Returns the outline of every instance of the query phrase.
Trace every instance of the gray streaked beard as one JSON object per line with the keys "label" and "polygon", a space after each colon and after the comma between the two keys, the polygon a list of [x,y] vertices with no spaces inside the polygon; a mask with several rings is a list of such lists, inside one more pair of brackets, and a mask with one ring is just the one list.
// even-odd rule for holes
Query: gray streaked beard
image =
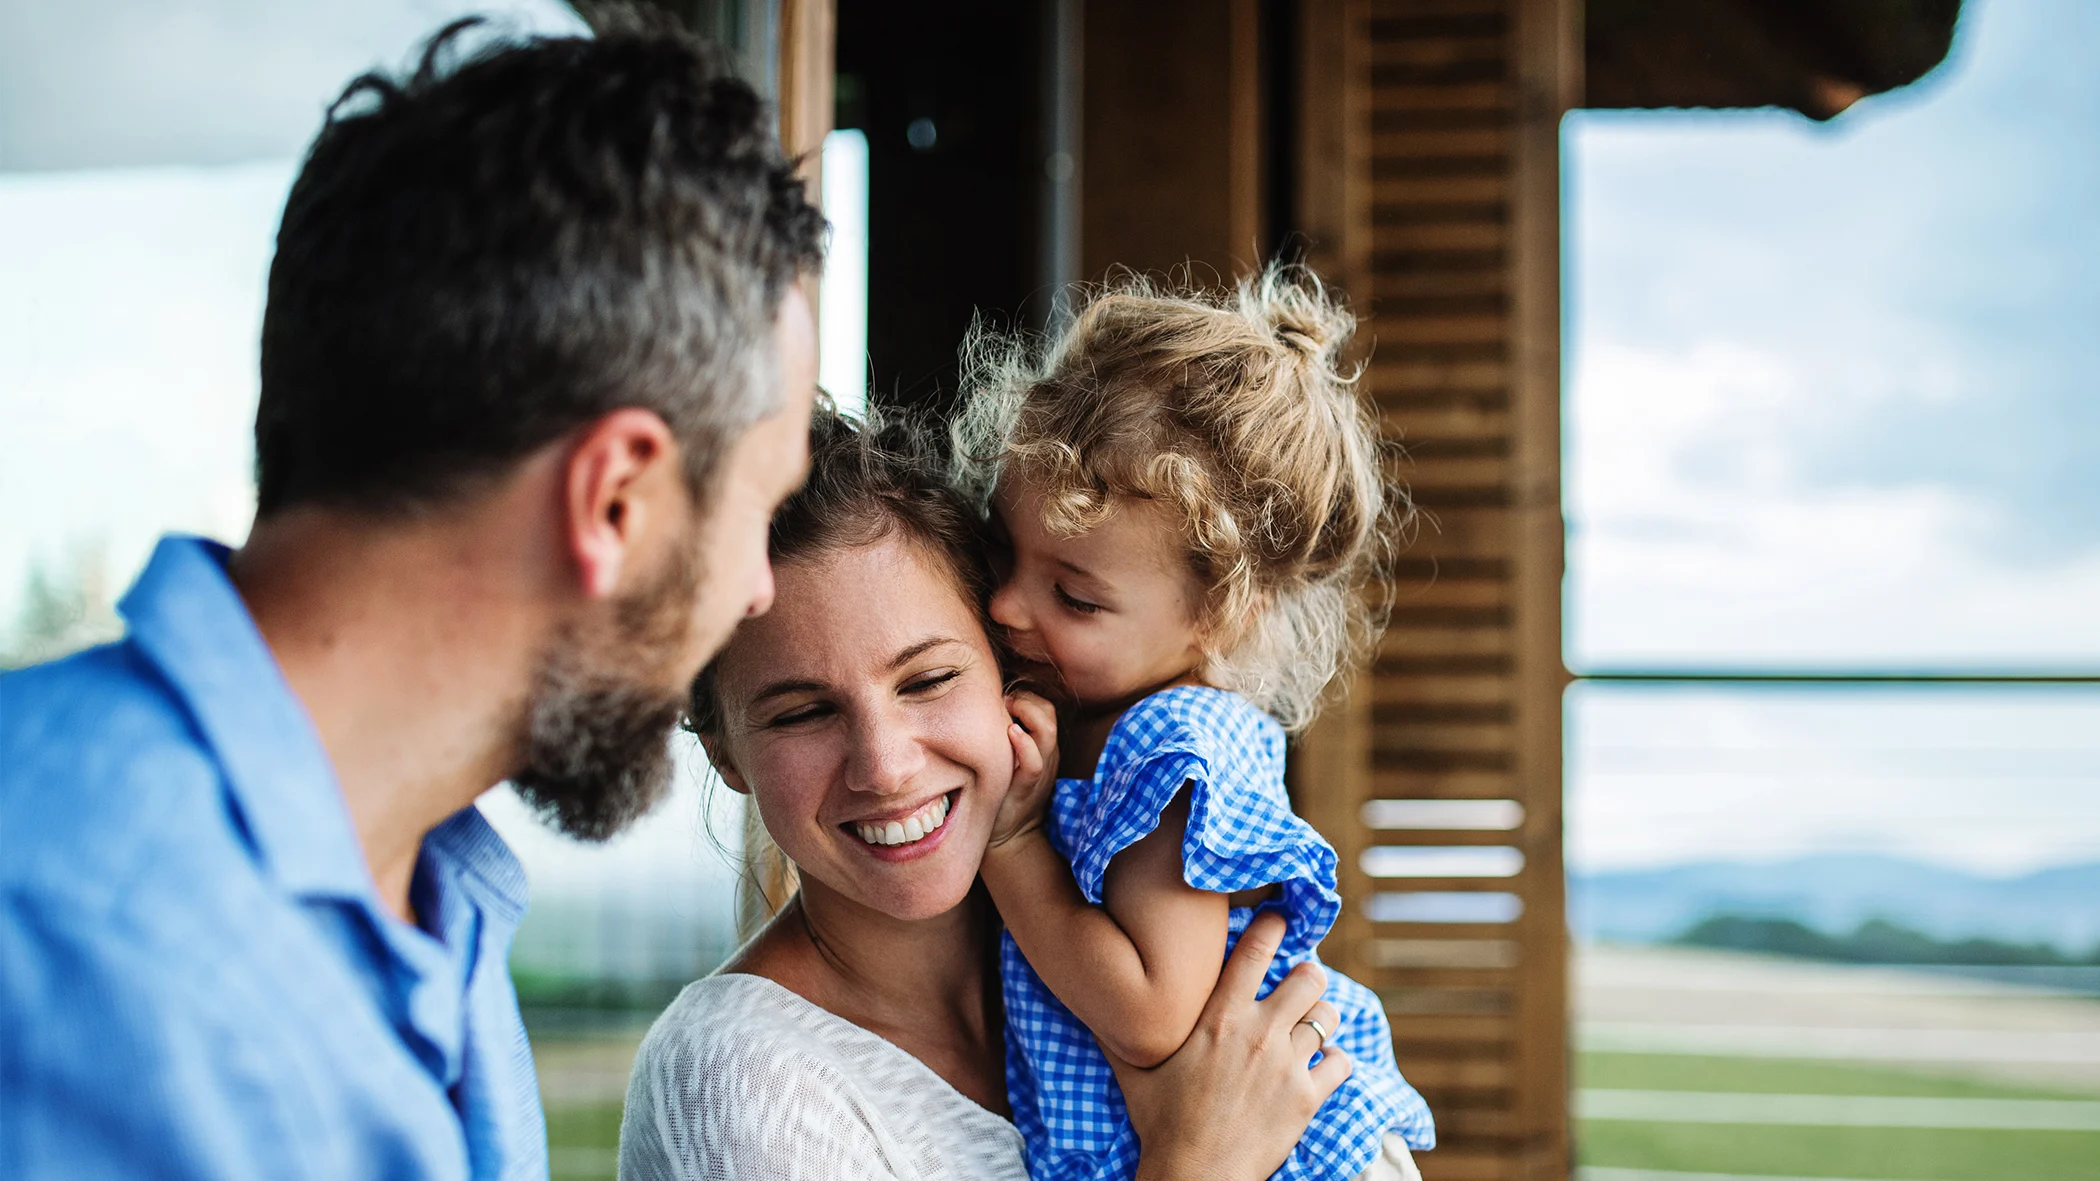
{"label": "gray streaked beard", "polygon": [[666,654],[682,650],[700,577],[694,559],[682,554],[661,577],[614,606],[611,637],[593,645],[576,627],[558,634],[542,659],[521,726],[522,766],[510,781],[543,822],[573,838],[597,843],[608,839],[651,810],[667,793],[674,768],[668,744],[686,706],[686,687],[666,691],[649,676],[661,673]]}

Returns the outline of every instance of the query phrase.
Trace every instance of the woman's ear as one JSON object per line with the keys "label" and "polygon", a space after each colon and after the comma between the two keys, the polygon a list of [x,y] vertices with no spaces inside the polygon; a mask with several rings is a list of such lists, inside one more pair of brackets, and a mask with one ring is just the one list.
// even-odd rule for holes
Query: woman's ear
{"label": "woman's ear", "polygon": [[710,762],[724,783],[735,792],[748,796],[750,792],[748,785],[726,751],[719,737],[702,735],[701,742]]}

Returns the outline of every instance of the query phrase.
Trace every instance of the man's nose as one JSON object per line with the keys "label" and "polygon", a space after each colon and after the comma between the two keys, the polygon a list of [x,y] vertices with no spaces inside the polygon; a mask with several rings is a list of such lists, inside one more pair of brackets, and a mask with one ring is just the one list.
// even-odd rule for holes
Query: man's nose
{"label": "man's nose", "polygon": [[746,614],[747,618],[763,615],[770,609],[775,597],[775,582],[770,560],[765,560],[760,563],[752,597],[747,606]]}

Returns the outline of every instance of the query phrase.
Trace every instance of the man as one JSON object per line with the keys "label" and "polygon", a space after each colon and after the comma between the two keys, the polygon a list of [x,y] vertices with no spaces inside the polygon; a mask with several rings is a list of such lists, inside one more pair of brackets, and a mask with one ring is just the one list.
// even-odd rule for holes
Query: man
{"label": "man", "polygon": [[256,433],[259,512],[238,553],[192,538],[166,538],[121,606],[130,630],[123,642],[0,678],[0,1177],[540,1177],[546,1174],[544,1118],[505,957],[525,900],[520,868],[471,803],[506,778],[552,823],[583,839],[604,838],[647,809],[668,782],[666,741],[693,676],[738,620],[768,607],[765,525],[804,471],[815,371],[814,325],[799,284],[819,265],[824,224],[777,145],[765,106],[689,40],[644,28],[462,51],[458,25],[439,35],[409,79],[359,78],[334,107],[289,195],[270,272]]}

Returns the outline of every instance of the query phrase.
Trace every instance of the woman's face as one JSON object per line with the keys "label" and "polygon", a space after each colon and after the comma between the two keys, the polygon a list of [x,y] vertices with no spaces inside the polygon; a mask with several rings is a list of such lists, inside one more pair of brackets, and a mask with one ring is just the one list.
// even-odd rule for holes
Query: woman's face
{"label": "woman's face", "polygon": [[743,624],[717,665],[724,734],[711,746],[730,786],[753,795],[769,833],[805,876],[886,916],[922,920],[960,905],[976,878],[995,814],[1009,786],[1013,759],[999,667],[975,611],[933,555],[895,532],[870,544],[777,565],[772,612]]}

